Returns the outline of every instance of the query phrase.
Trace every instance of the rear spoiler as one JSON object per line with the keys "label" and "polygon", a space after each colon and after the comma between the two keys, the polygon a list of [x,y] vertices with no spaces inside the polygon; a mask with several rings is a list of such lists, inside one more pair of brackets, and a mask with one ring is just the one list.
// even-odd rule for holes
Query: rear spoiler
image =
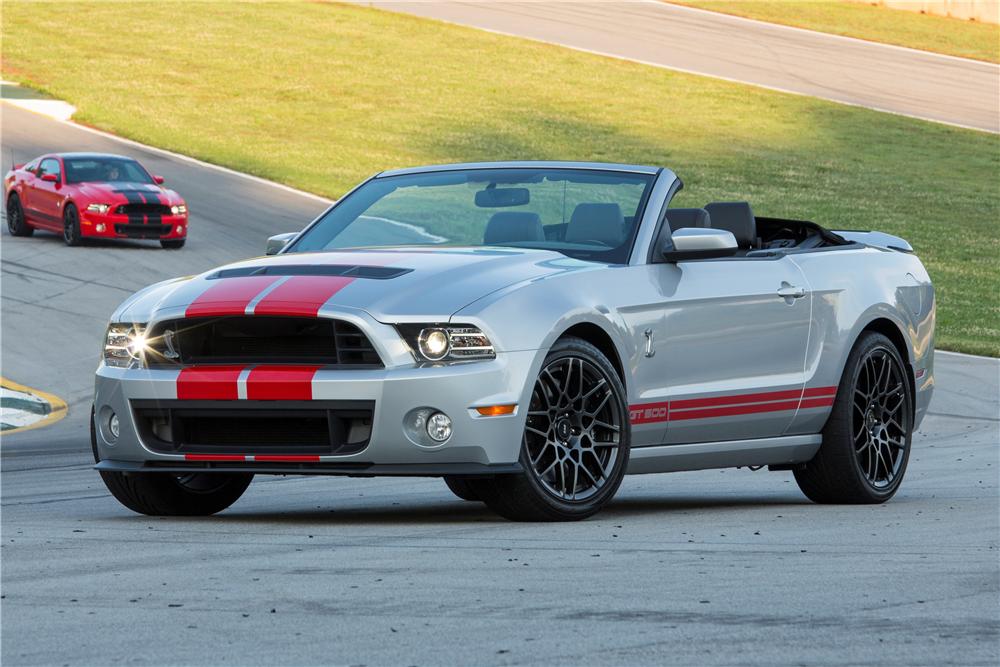
{"label": "rear spoiler", "polygon": [[875,231],[842,231],[838,230],[833,233],[848,241],[908,253],[912,253],[914,248],[905,240],[899,237],[886,233]]}

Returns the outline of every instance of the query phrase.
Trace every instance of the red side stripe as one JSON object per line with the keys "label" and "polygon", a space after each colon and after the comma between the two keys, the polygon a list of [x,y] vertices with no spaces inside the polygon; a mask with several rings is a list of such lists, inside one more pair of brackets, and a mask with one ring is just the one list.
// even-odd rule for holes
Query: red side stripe
{"label": "red side stripe", "polygon": [[670,401],[670,410],[732,405],[794,399],[798,400],[801,395],[801,390],[789,390],[770,392],[701,398]]}
{"label": "red side stripe", "polygon": [[256,462],[319,462],[321,458],[317,455],[257,455],[252,458]]}
{"label": "red side stripe", "polygon": [[799,405],[799,409],[805,409],[831,406],[835,401],[835,396],[828,397],[804,400]]}
{"label": "red side stripe", "polygon": [[245,455],[231,455],[209,454],[185,454],[185,460],[194,461],[238,461],[242,462],[246,460]]}
{"label": "red side stripe", "polygon": [[246,307],[258,294],[278,280],[280,276],[268,276],[249,276],[234,278],[226,278],[210,281],[215,283],[193,301],[186,309],[185,316],[190,317],[238,315],[244,314]]}
{"label": "red side stripe", "polygon": [[315,317],[325,302],[342,289],[353,282],[354,278],[338,276],[294,276],[267,294],[254,308],[254,315],[310,316]]}
{"label": "red side stripe", "polygon": [[191,366],[181,370],[176,381],[177,398],[183,400],[238,400],[238,378],[244,367],[240,366]]}
{"label": "red side stripe", "polygon": [[247,400],[312,400],[312,379],[320,366],[259,366],[251,370],[247,378]]}
{"label": "red side stripe", "polygon": [[822,387],[806,388],[803,393],[803,397],[826,396],[835,396],[838,389],[835,385],[828,387]]}
{"label": "red side stripe", "polygon": [[797,400],[780,402],[712,408],[676,412],[671,402],[668,420],[673,421],[696,419],[701,419],[758,413],[795,410],[799,404]]}
{"label": "red side stripe", "polygon": [[678,400],[662,402],[631,405],[629,409],[631,424],[638,424],[732,416],[748,414],[826,407],[834,404],[838,387],[809,387],[803,391],[793,390]]}

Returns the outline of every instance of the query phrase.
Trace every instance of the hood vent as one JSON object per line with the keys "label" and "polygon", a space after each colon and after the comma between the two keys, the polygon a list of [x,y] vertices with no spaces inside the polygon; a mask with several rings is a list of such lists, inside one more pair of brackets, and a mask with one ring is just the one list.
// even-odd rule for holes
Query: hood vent
{"label": "hood vent", "polygon": [[414,269],[376,266],[342,265],[285,265],[277,264],[254,267],[243,267],[231,269],[224,269],[207,276],[208,280],[253,276],[331,276],[385,280],[395,278],[410,273]]}

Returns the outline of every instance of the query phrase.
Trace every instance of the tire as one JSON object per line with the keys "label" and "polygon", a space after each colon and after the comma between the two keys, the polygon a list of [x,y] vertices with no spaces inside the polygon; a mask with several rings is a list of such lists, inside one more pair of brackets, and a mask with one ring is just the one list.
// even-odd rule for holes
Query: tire
{"label": "tire", "polygon": [[253,473],[200,473],[182,474],[160,473],[128,473],[100,471],[101,477],[110,492],[122,505],[137,513],[155,516],[205,516],[217,513],[227,508],[240,498],[252,480]]}
{"label": "tire", "polygon": [[564,521],[585,519],[601,510],[614,496],[625,474],[629,457],[630,429],[625,390],[612,364],[596,347],[578,338],[563,338],[554,345],[547,356],[532,391],[519,460],[525,472],[472,481],[475,492],[491,509],[507,519],[519,521]]}
{"label": "tire", "polygon": [[874,504],[886,502],[897,492],[906,470],[912,439],[913,409],[912,390],[906,365],[892,342],[882,334],[868,331],[863,333],[852,350],[845,368],[830,417],[823,431],[823,444],[814,458],[802,467],[794,470],[795,479],[803,493],[814,502],[828,504]]}
{"label": "tire", "polygon": [[17,193],[10,195],[7,204],[6,215],[8,230],[12,236],[21,237],[29,237],[34,233],[34,229],[25,221],[23,208],[20,203]]}
{"label": "tire", "polygon": [[461,500],[470,501],[480,501],[481,499],[476,490],[474,480],[458,477],[448,476],[444,476],[444,481],[450,491]]}
{"label": "tire", "polygon": [[163,249],[170,249],[174,250],[183,248],[186,242],[186,239],[169,239],[167,240],[160,240],[160,244]]}
{"label": "tire", "polygon": [[65,206],[64,213],[64,224],[63,237],[67,246],[74,247],[79,246],[82,241],[80,229],[79,214],[75,205],[70,203]]}

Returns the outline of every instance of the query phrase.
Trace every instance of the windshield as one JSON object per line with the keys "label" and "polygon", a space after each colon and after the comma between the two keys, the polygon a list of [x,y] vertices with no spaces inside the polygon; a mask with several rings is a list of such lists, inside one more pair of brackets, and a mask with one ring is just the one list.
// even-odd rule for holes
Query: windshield
{"label": "windshield", "polygon": [[289,248],[288,253],[364,247],[397,246],[503,246],[553,250],[575,258],[613,263],[626,263],[646,198],[655,176],[628,172],[546,168],[506,168],[432,172],[373,179],[339,202]]}
{"label": "windshield", "polygon": [[86,158],[64,158],[67,183],[96,182],[125,182],[154,183],[153,179],[143,167],[133,160],[118,158],[90,157]]}

